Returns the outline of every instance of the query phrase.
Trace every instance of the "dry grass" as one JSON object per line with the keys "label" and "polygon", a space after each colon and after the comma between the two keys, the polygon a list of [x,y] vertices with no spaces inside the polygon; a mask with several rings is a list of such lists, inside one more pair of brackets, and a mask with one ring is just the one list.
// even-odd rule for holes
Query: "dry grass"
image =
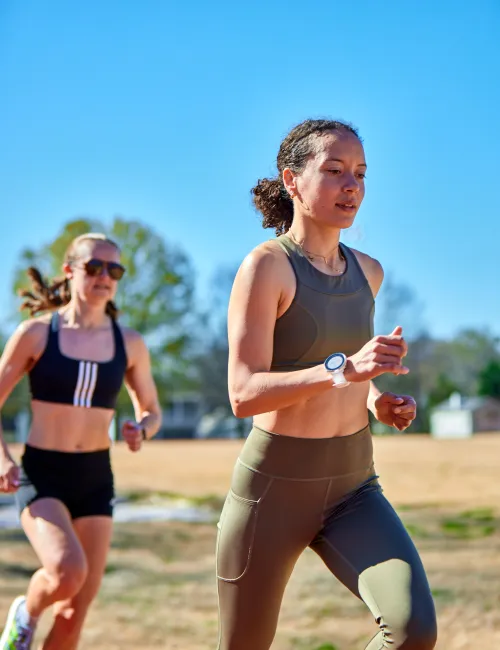
{"label": "dry grass", "polygon": [[[436,441],[425,435],[374,437],[376,466],[388,497],[396,504],[438,503],[463,505],[500,504],[500,484],[498,480],[500,465],[500,435],[482,434],[472,440]],[[118,489],[125,491],[146,489],[177,492],[194,496],[213,494],[222,495],[226,492],[233,466],[241,445],[241,441],[177,441],[150,444],[138,454],[130,454],[122,444],[116,445],[113,454]]]}
{"label": "dry grass", "polygon": [[[466,441],[436,441],[416,436],[376,438],[376,462],[386,494],[397,507],[421,552],[435,596],[440,626],[439,650],[493,650],[500,646],[500,435],[482,436]],[[107,573],[98,599],[89,617],[81,650],[142,650],[163,649],[204,650],[216,648],[217,624],[214,567],[215,525],[159,523],[135,525],[117,525]],[[313,553],[307,551],[299,561],[285,596],[279,630],[272,650],[362,650],[376,628],[365,606],[336,583]],[[123,492],[161,491],[178,493],[200,498],[212,495],[222,498],[228,486],[231,471],[241,443],[234,441],[181,442],[153,443],[135,456],[118,444],[113,452],[118,489]],[[5,612],[12,597],[24,589],[29,575],[37,566],[33,553],[20,533],[0,533],[0,608]]]}

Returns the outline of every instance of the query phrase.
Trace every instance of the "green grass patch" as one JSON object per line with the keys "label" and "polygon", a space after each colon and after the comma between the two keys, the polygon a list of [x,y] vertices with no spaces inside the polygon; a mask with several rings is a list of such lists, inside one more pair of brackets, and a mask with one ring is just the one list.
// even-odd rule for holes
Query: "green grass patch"
{"label": "green grass patch", "polygon": [[169,563],[179,558],[182,553],[182,549],[192,541],[195,530],[191,533],[186,530],[171,529],[160,527],[150,527],[149,524],[146,532],[142,526],[115,527],[112,543],[112,548],[123,550],[133,549],[137,551],[146,550],[165,562]]}
{"label": "green grass patch", "polygon": [[194,507],[203,508],[215,511],[221,511],[225,497],[212,494],[197,496],[187,496],[176,492],[168,491],[132,490],[119,495],[129,503],[144,504],[157,503],[162,501],[173,502],[184,502]]}
{"label": "green grass patch", "polygon": [[442,504],[434,502],[427,503],[421,503],[405,504],[397,505],[395,509],[399,512],[416,512],[424,510],[436,510],[440,508]]}
{"label": "green grass patch", "polygon": [[491,536],[497,530],[497,521],[491,508],[477,508],[479,509],[465,511],[454,517],[442,520],[441,525],[441,529],[447,536],[460,539],[474,539]]}
{"label": "green grass patch", "polygon": [[310,637],[308,638],[292,638],[292,646],[294,650],[339,650],[338,647],[330,643],[322,643],[315,639]]}
{"label": "green grass patch", "polygon": [[105,568],[105,575],[110,575],[115,574],[121,571],[122,567],[118,565],[114,564],[108,564]]}
{"label": "green grass patch", "polygon": [[413,538],[418,538],[423,539],[429,537],[429,534],[426,529],[419,525],[410,523],[405,523],[405,527],[409,534]]}
{"label": "green grass patch", "polygon": [[470,521],[481,523],[491,523],[495,521],[494,513],[492,508],[478,508],[478,509],[466,511],[461,514],[461,518]]}
{"label": "green grass patch", "polygon": [[9,545],[21,543],[22,544],[29,545],[28,540],[23,530],[19,529],[10,529],[6,530],[1,530],[1,542]]}
{"label": "green grass patch", "polygon": [[152,492],[140,490],[130,491],[119,495],[120,497],[125,499],[129,503],[134,503],[146,501],[151,497]]}
{"label": "green grass patch", "polygon": [[455,596],[452,590],[444,588],[435,588],[430,590],[434,599],[440,601],[441,603],[445,603],[452,602]]}
{"label": "green grass patch", "polygon": [[33,566],[24,566],[19,564],[15,564],[0,562],[0,572],[3,576],[15,578],[17,577],[26,578],[30,578],[37,569],[39,567]]}

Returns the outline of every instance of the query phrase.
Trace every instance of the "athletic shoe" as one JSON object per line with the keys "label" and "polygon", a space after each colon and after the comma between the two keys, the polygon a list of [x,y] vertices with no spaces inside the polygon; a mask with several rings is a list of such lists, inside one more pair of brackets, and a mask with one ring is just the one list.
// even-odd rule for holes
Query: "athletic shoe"
{"label": "athletic shoe", "polygon": [[9,610],[7,622],[0,640],[0,650],[30,650],[34,633],[34,627],[28,626],[19,622],[18,617],[19,608],[25,603],[25,596],[19,596],[13,602]]}

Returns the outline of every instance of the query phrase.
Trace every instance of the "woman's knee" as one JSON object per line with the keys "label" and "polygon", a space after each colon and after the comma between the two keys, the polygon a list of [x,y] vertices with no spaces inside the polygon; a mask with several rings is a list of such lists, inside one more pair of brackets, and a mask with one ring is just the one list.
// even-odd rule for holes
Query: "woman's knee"
{"label": "woman's knee", "polygon": [[431,611],[424,615],[413,616],[409,622],[399,621],[386,621],[382,619],[380,623],[384,640],[395,650],[434,650],[437,639],[437,624],[435,616]]}
{"label": "woman's knee", "polygon": [[407,631],[407,638],[402,648],[405,650],[434,650],[437,640],[437,621],[434,613],[430,612],[427,615],[418,617],[410,622]]}
{"label": "woman's knee", "polygon": [[45,567],[51,586],[51,590],[57,598],[57,600],[65,600],[73,598],[80,590],[83,586],[87,578],[88,572],[88,566],[84,555],[69,558],[65,558],[50,567]]}

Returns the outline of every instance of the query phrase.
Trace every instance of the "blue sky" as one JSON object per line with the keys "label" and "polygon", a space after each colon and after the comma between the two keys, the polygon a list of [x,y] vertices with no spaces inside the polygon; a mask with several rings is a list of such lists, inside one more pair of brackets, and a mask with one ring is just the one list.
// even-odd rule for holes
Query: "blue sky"
{"label": "blue sky", "polygon": [[140,219],[186,250],[197,270],[201,295],[217,266],[237,264],[251,248],[274,234],[262,229],[248,192],[258,178],[273,173],[279,143],[291,126],[307,117],[329,116],[350,120],[358,126],[365,143],[368,166],[366,198],[353,227],[342,240],[378,258],[396,281],[411,285],[425,307],[422,318],[435,336],[450,336],[463,326],[485,327],[500,334],[500,201],[498,189],[500,22],[499,0],[400,2],[364,0],[355,3],[278,1],[177,3],[158,0],[87,0],[82,4],[56,0],[2,0],[0,7],[0,213],[2,232],[0,311],[5,316],[11,308],[11,275],[21,248],[47,242],[58,233],[63,223],[79,215],[111,220],[115,215]]}

